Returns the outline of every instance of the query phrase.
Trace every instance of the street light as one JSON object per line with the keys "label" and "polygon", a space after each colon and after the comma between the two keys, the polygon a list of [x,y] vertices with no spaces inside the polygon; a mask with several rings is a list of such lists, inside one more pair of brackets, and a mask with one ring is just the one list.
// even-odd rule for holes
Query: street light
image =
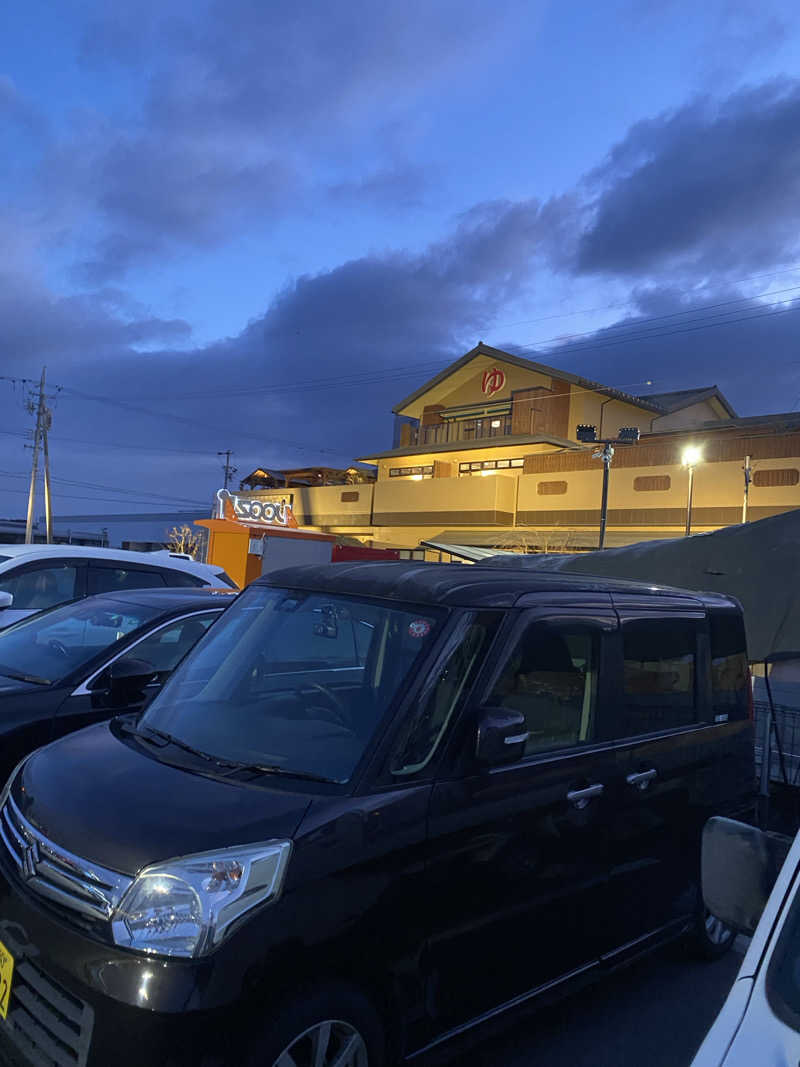
{"label": "street light", "polygon": [[691,535],[691,526],[693,495],[694,472],[695,468],[702,458],[702,454],[701,449],[695,446],[689,446],[684,449],[682,456],[682,465],[688,469],[689,480],[688,485],[687,512],[686,517],[685,536]]}
{"label": "street light", "polygon": [[614,454],[614,445],[626,445],[638,443],[640,435],[639,427],[620,427],[617,438],[613,439],[608,438],[604,439],[599,438],[595,426],[587,424],[577,425],[576,436],[581,443],[594,443],[603,445],[603,449],[592,454],[594,458],[602,459],[604,466],[601,505],[601,512],[598,549],[603,550],[607,521],[609,477],[611,464]]}

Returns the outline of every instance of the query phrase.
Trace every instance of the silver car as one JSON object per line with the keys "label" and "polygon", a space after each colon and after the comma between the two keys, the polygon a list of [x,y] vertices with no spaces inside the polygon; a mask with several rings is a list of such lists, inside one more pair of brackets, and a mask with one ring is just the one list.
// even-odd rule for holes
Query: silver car
{"label": "silver car", "polygon": [[703,844],[703,890],[706,906],[728,924],[753,937],[729,996],[693,1061],[693,1067],[798,1067],[800,1052],[800,833],[788,849],[789,840],[728,819],[711,819],[705,828]]}

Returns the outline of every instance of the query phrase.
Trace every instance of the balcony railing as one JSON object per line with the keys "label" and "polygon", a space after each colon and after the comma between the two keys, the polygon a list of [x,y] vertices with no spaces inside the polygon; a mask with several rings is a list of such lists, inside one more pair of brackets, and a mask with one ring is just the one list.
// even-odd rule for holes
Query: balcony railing
{"label": "balcony railing", "polygon": [[411,427],[408,442],[409,446],[421,446],[445,443],[464,442],[507,436],[511,434],[512,428],[511,415],[497,417],[447,422],[432,425]]}

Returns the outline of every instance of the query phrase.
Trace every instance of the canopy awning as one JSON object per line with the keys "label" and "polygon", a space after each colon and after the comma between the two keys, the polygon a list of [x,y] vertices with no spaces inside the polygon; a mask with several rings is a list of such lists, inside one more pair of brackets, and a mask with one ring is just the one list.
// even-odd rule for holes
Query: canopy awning
{"label": "canopy awning", "polygon": [[640,543],[601,552],[537,555],[527,554],[510,561],[505,555],[495,556],[488,565],[526,567],[631,579],[689,589],[721,592],[737,597],[744,607],[750,659],[758,661],[800,648],[800,508],[776,516],[686,538]]}

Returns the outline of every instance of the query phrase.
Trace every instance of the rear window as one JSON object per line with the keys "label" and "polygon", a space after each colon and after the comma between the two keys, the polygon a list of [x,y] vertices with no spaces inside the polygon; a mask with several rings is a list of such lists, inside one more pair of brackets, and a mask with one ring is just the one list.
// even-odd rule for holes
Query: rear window
{"label": "rear window", "polygon": [[709,628],[711,652],[712,703],[715,720],[744,719],[748,714],[748,683],[749,675],[744,624],[741,614],[732,607],[725,609],[710,609],[709,614]]}

